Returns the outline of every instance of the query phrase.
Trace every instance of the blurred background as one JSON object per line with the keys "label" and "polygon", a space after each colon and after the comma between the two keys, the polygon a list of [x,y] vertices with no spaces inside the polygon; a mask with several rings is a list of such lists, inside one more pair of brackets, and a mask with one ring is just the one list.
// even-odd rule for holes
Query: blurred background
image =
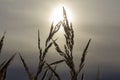
{"label": "blurred background", "polygon": [[[12,55],[12,54],[20,52],[23,56],[32,72],[34,73],[36,70],[38,62],[38,58],[39,52],[37,46],[37,33],[38,29],[40,30],[41,44],[44,49],[44,44],[47,37],[49,33],[50,27],[52,22],[51,18],[53,15],[54,10],[55,12],[56,7],[60,6],[62,7],[64,6],[69,9],[72,15],[72,19],[71,22],[72,22],[75,34],[74,56],[74,60],[76,64],[76,68],[77,67],[80,60],[82,52],[90,37],[92,41],[88,50],[88,53],[86,58],[86,62],[84,70],[85,72],[86,80],[92,80],[96,78],[98,67],[100,68],[100,74],[101,80],[120,80],[120,75],[119,77],[120,72],[119,67],[120,69],[120,36],[119,38],[120,30],[120,4],[119,6],[120,1],[118,0],[0,0],[0,35],[2,38],[2,36],[5,30],[6,31],[6,35],[3,48],[2,51],[2,56],[1,61],[6,59]],[[19,57],[20,56],[16,56],[15,60],[12,63],[9,68],[6,80],[28,80],[27,74],[25,72]],[[49,51],[49,52],[46,59],[48,63],[61,59],[61,58],[58,54],[54,49],[54,45]],[[67,74],[69,70],[65,64],[59,66],[58,70],[62,78],[65,80],[67,79],[69,75],[67,75]],[[62,29],[61,31],[59,31],[55,37],[58,37],[59,39],[57,42],[63,47],[64,42]]]}

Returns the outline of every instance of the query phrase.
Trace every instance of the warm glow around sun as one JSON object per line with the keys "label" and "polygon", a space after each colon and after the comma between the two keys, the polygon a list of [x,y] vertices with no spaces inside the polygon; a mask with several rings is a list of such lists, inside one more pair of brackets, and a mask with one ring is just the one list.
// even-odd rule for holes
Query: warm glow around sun
{"label": "warm glow around sun", "polygon": [[[71,17],[73,17],[69,7],[68,7],[64,5],[60,5],[56,7],[52,10],[52,11],[50,19],[50,21],[54,23],[55,26],[59,21],[63,21],[63,6],[65,8],[67,16],[67,18],[69,22],[69,23],[73,21],[73,18]],[[61,33],[65,32],[64,31],[62,26],[59,31],[60,36],[61,34]]]}
{"label": "warm glow around sun", "polygon": [[54,24],[57,24],[58,22],[63,20],[63,6],[64,6],[64,7],[66,11],[69,22],[72,22],[73,21],[72,16],[72,14],[69,8],[68,7],[63,5],[60,5],[58,6],[54,9],[53,10],[51,16],[51,18],[50,18],[53,23],[54,21]]}

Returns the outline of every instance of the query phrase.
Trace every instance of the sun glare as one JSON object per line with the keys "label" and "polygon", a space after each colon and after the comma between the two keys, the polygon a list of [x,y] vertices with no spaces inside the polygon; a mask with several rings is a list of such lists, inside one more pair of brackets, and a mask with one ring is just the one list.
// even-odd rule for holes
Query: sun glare
{"label": "sun glare", "polygon": [[72,20],[72,16],[71,12],[69,8],[65,6],[64,5],[60,5],[54,9],[51,16],[51,21],[55,23],[53,24],[57,24],[58,22],[63,20],[63,6],[64,6],[65,9],[67,14],[67,17],[70,23]]}
{"label": "sun glare", "polygon": [[[55,26],[59,21],[63,21],[63,6],[65,8],[67,16],[69,23],[73,21],[73,18],[71,17],[73,17],[71,12],[69,8],[67,6],[63,5],[59,5],[59,6],[54,8],[51,14],[50,21],[54,23]],[[63,27],[61,27],[59,31],[60,36],[63,32],[64,33]]]}

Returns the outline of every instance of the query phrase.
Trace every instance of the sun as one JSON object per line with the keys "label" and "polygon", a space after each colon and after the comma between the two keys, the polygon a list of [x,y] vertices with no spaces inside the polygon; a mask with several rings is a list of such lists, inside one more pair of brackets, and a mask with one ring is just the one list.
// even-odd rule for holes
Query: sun
{"label": "sun", "polygon": [[[68,9],[70,8],[65,5],[60,5],[56,7],[55,7],[52,12],[51,14],[50,21],[53,22],[54,27],[59,21],[63,21],[63,6],[65,8],[67,16],[67,18],[69,22],[69,23],[73,21],[73,17],[70,9]],[[64,31],[63,27],[60,27],[58,35],[59,34],[60,35],[64,33]],[[59,37],[60,37],[60,36],[59,35]]]}
{"label": "sun", "polygon": [[55,8],[52,12],[51,16],[50,20],[51,18],[51,22],[53,22],[55,24],[59,23],[58,22],[63,20],[63,6],[65,8],[67,15],[68,21],[71,22],[73,21],[72,16],[72,14],[70,10],[67,6],[63,5],[59,5],[59,6]]}

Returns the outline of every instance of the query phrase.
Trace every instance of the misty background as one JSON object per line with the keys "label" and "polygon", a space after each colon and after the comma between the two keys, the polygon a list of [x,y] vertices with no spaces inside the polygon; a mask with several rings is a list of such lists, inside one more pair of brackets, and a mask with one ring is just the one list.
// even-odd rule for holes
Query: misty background
{"label": "misty background", "polygon": [[[120,75],[119,77],[120,71],[120,36],[119,38],[120,32],[120,0],[0,0],[0,36],[2,36],[5,30],[7,32],[6,35],[3,48],[2,51],[2,57],[0,60],[4,60],[11,56],[12,54],[20,52],[23,56],[31,70],[34,73],[36,69],[38,61],[38,56],[39,54],[37,46],[37,31],[39,28],[41,36],[41,42],[44,49],[44,43],[49,33],[49,31],[51,24],[50,18],[53,10],[60,4],[64,4],[65,5],[71,10],[73,19],[72,24],[73,22],[73,26],[75,33],[75,38],[74,55],[76,66],[77,68],[77,63],[79,63],[82,52],[86,44],[90,37],[92,41],[88,50],[88,53],[86,59],[85,75],[87,80],[91,80],[96,78],[96,72],[97,74],[98,65],[100,68],[101,80],[120,80]],[[10,66],[8,71],[7,78],[6,80],[28,80],[27,74],[26,74],[18,55],[16,57]],[[60,59],[61,58],[54,49],[54,47],[52,47],[49,51],[47,58],[48,62],[53,62]],[[66,79],[67,71],[70,71],[62,69],[64,64],[57,69],[60,73],[62,78]],[[61,37],[62,34],[58,33],[59,34],[55,36],[62,38]],[[63,44],[62,40],[61,38],[58,42],[58,43]]]}

